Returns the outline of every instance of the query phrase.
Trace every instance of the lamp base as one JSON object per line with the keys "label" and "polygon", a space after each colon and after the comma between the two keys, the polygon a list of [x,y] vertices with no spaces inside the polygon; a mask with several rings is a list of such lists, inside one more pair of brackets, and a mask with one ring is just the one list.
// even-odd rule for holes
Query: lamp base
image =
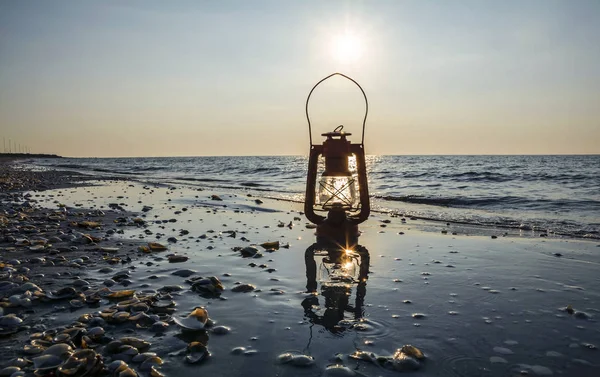
{"label": "lamp base", "polygon": [[323,248],[332,251],[337,251],[352,250],[356,247],[360,233],[357,225],[346,221],[339,223],[334,223],[327,219],[316,227],[316,236],[317,244],[321,245]]}

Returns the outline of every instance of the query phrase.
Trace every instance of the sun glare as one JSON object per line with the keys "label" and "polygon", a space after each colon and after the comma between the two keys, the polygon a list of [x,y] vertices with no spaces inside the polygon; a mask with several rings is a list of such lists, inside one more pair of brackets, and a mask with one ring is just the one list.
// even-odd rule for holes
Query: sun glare
{"label": "sun glare", "polygon": [[363,48],[361,39],[352,33],[346,32],[346,33],[335,36],[332,41],[332,54],[334,59],[341,63],[350,63],[358,61],[361,57],[363,53]]}

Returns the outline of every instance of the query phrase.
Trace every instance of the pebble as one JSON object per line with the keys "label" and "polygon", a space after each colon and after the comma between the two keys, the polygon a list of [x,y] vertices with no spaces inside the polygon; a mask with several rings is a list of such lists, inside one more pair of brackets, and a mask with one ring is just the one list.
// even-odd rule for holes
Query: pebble
{"label": "pebble", "polygon": [[225,326],[216,326],[211,329],[211,332],[217,335],[224,335],[230,333],[231,329],[229,327]]}
{"label": "pebble", "polygon": [[173,272],[172,275],[183,277],[188,277],[192,275],[197,273],[197,271],[189,269],[181,269],[183,270],[178,270]]}
{"label": "pebble", "polygon": [[494,352],[502,354],[507,355],[513,354],[513,351],[507,348],[501,347],[494,347],[493,350]]}
{"label": "pebble", "polygon": [[244,292],[244,293],[252,291],[256,289],[256,288],[254,285],[250,284],[240,284],[235,286],[230,290],[233,292]]}
{"label": "pebble", "polygon": [[237,355],[245,353],[248,350],[244,347],[236,347],[231,350],[231,352],[232,354]]}
{"label": "pebble", "polygon": [[315,361],[313,357],[308,355],[291,353],[287,353],[279,354],[278,358],[279,362],[292,365],[298,367],[309,367],[314,365]]}
{"label": "pebble", "polygon": [[362,376],[362,374],[359,374],[355,371],[351,369],[350,368],[340,364],[333,364],[335,365],[330,365],[326,367],[324,374],[324,376],[331,377],[347,377]]}

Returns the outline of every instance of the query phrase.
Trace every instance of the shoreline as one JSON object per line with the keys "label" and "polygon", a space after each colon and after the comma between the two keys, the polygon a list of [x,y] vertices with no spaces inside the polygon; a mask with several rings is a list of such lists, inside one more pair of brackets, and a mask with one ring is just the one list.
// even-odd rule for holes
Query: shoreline
{"label": "shoreline", "polygon": [[[103,297],[96,303],[73,308],[68,300],[50,301],[34,296],[31,307],[4,308],[4,314],[13,311],[24,320],[17,333],[0,338],[0,366],[7,366],[13,357],[33,358],[22,351],[33,333],[72,326],[101,326],[107,337],[116,340],[128,335],[150,342],[149,352],[155,352],[165,363],[154,368],[167,376],[188,373],[193,367],[217,376],[243,375],[249,366],[264,375],[301,376],[334,375],[333,364],[368,375],[396,376],[399,371],[386,369],[367,360],[357,361],[350,356],[361,349],[385,357],[409,343],[423,351],[427,357],[411,375],[477,375],[485,368],[490,376],[518,375],[521,370],[533,375],[558,374],[592,376],[596,370],[595,351],[585,345],[600,346],[600,299],[598,271],[600,245],[593,241],[552,238],[497,237],[422,231],[418,222],[375,213],[361,227],[360,244],[370,251],[370,271],[365,286],[328,287],[327,272],[317,258],[317,292],[306,293],[305,251],[314,241],[313,231],[308,229],[299,204],[211,189],[194,189],[180,185],[155,185],[125,180],[100,179],[42,191],[3,194],[2,216],[13,215],[23,208],[31,214],[28,221],[10,217],[11,225],[1,227],[4,241],[9,228],[32,226],[43,232],[81,230],[103,238],[98,245],[67,243],[80,249],[52,254],[34,251],[5,242],[0,245],[0,264],[13,275],[0,283],[27,284],[13,280],[19,276],[27,277],[45,291],[70,286],[87,297],[102,289],[135,291],[133,298],[144,301],[149,297],[174,305],[149,327],[139,327],[136,321],[99,320],[100,313],[131,298],[116,300]],[[196,306],[206,307],[214,326],[193,334],[183,331],[173,319],[185,317]],[[218,295],[206,295],[194,290],[187,281],[196,277],[218,277],[225,289]],[[209,348],[211,356],[191,367],[185,360],[187,345],[196,339]],[[303,369],[278,359],[288,350],[315,358]],[[87,218],[104,223],[99,230],[75,228],[69,223],[103,211],[104,216]],[[165,252],[142,253],[137,248],[155,240],[168,248]],[[96,348],[106,366],[118,356],[106,350],[107,342]],[[64,255],[68,263],[50,266],[30,261],[37,258],[53,259]],[[241,250],[253,244],[261,257],[244,257]],[[169,253],[188,258],[184,263],[169,263]],[[141,375],[148,374],[129,357],[127,364]],[[67,212],[63,220],[48,219],[56,210]],[[264,249],[260,244],[279,241],[280,249]],[[109,264],[104,257],[119,257],[127,263]],[[117,252],[96,252],[98,247],[119,247]],[[23,264],[6,266],[10,259],[23,259]],[[105,286],[110,277],[120,276],[113,286]],[[71,266],[74,259],[83,259],[82,267]],[[575,315],[562,310],[572,304]],[[92,325],[80,321],[92,315]],[[130,308],[124,316],[131,317],[137,314]],[[150,307],[149,315],[163,305]],[[53,272],[64,274],[60,280]]]}
{"label": "shoreline", "polygon": [[[448,182],[443,176],[439,183],[446,187],[439,195],[448,195],[458,201],[456,205],[427,204],[439,202],[433,189],[424,188],[423,200],[412,201],[410,193],[419,197],[414,191],[408,190],[407,201],[391,199],[376,190],[382,183],[380,178],[372,197],[372,212],[380,211],[388,214],[428,222],[433,229],[437,223],[440,227],[434,231],[446,230],[452,234],[452,227],[464,233],[500,236],[509,235],[513,236],[585,239],[600,239],[597,217],[593,212],[594,199],[587,194],[583,187],[572,195],[581,195],[581,204],[574,197],[570,206],[551,211],[549,207],[559,205],[560,200],[545,207],[533,191],[525,189],[523,200],[530,200],[532,208],[519,211],[519,205],[511,204],[512,197],[507,197],[508,202],[504,206],[492,193],[492,208],[488,211],[486,205],[462,206],[452,190],[452,186],[465,178],[463,173],[457,172],[456,182],[450,177]],[[289,166],[300,169],[304,166],[300,162],[284,161],[287,170],[280,172],[271,160],[254,161],[265,166],[256,170],[247,166],[238,169],[232,165],[230,174],[226,168],[223,177],[213,176],[187,164],[192,163],[174,157],[175,164],[173,172],[168,172],[167,160],[141,164],[141,171],[137,172],[122,161],[114,161],[105,166],[97,162],[80,164],[74,160],[68,160],[63,163],[41,163],[52,169],[63,169],[75,171],[93,176],[104,176],[108,174],[115,177],[143,182],[192,187],[241,194],[248,193],[262,197],[299,202],[303,199],[304,187],[298,175],[289,173]],[[266,178],[261,181],[260,170],[270,168],[281,173],[281,178]],[[494,179],[481,172],[482,183],[474,182],[473,188],[481,185],[483,191],[491,189],[491,184],[485,180]],[[472,197],[466,192],[464,201],[475,200],[486,201],[486,196],[474,188]],[[244,174],[235,177],[234,171],[248,172],[250,181],[244,181]],[[208,172],[215,171],[215,161],[208,159]],[[558,181],[548,182],[550,191],[557,189]],[[579,211],[577,207],[583,204],[589,198],[591,205]],[[290,179],[291,187],[281,186]],[[501,183],[497,190],[505,190]],[[423,183],[418,179],[411,184]],[[375,176],[381,173],[374,169]]]}

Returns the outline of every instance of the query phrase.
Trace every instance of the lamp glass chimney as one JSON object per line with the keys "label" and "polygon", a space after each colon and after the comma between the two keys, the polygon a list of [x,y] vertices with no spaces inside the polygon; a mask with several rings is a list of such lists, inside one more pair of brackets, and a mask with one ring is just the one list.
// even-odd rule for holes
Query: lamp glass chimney
{"label": "lamp glass chimney", "polygon": [[353,176],[346,177],[322,176],[319,181],[318,194],[318,204],[321,205],[324,210],[337,209],[351,210],[356,207],[357,199],[356,186],[356,182]]}

